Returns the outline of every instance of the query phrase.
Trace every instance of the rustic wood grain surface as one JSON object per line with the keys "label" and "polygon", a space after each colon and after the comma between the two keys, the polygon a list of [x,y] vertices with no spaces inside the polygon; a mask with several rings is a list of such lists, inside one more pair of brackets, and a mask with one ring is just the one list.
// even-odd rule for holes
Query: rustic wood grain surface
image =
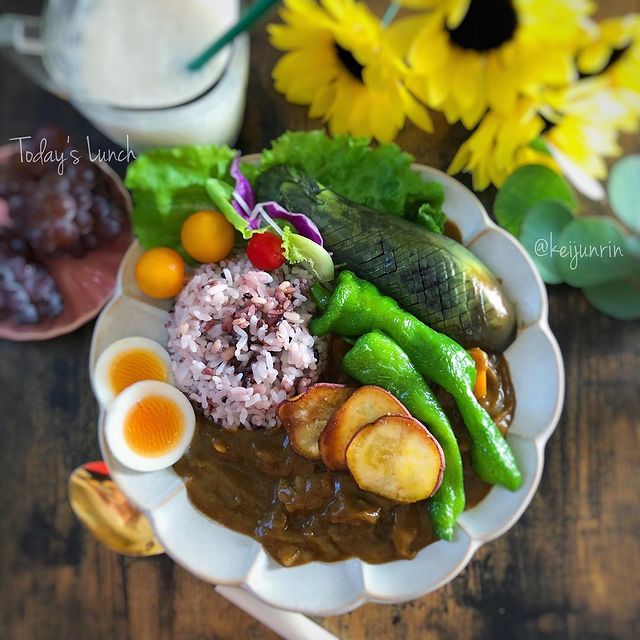
{"label": "rustic wood grain surface", "polygon": [[[546,467],[540,490],[520,522],[508,534],[481,549],[462,575],[435,594],[401,606],[368,605],[350,614],[320,621],[343,639],[513,639],[566,638],[585,640],[640,638],[638,595],[640,591],[640,475],[638,471],[640,408],[640,322],[624,323],[609,319],[590,308],[580,293],[563,286],[550,287],[550,321],[564,354],[567,376],[566,407],[559,425],[548,446]],[[104,549],[76,522],[66,499],[66,480],[73,467],[99,456],[95,429],[97,409],[89,384],[87,365],[93,323],[72,334],[46,343],[18,344],[0,341],[0,637],[15,640],[91,639],[170,640],[274,638],[273,634],[218,596],[211,586],[197,580],[166,557],[127,560]],[[43,93],[1,59],[0,65],[0,142],[29,133],[44,120],[60,123],[81,139],[88,134],[95,145],[107,148],[109,144],[67,104]],[[267,43],[263,28],[253,36],[252,65],[249,99],[239,146],[245,152],[257,152],[284,129],[312,128],[319,123],[307,121],[304,109],[288,105],[272,89],[269,73],[277,56]],[[437,133],[430,138],[409,127],[397,141],[426,164],[445,168],[464,132],[437,119]],[[37,12],[40,3],[32,0],[2,0],[0,11]],[[639,0],[600,2],[607,14],[640,9]],[[624,140],[627,150],[640,150],[639,137]]]}

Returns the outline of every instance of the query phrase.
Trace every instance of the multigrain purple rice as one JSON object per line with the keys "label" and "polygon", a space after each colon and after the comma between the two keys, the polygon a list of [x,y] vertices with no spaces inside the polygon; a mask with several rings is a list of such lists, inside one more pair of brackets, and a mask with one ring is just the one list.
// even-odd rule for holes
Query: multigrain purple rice
{"label": "multigrain purple rice", "polygon": [[300,267],[286,265],[271,273],[257,270],[242,252],[235,252],[230,258],[220,263],[200,266],[177,298],[168,320],[168,349],[177,386],[210,418],[227,429],[273,427],[277,423],[276,410],[282,401],[303,391],[317,380],[326,351],[325,340],[310,335],[307,326],[314,304],[306,298],[311,274]]}

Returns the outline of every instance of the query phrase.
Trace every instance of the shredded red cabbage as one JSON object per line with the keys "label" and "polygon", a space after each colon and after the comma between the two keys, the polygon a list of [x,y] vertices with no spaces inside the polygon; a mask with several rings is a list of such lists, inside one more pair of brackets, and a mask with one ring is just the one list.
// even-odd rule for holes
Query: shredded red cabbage
{"label": "shredded red cabbage", "polygon": [[272,219],[282,219],[292,224],[292,225],[299,234],[311,240],[317,244],[323,247],[323,239],[319,230],[315,223],[305,214],[289,212],[276,202],[271,201],[260,203],[256,207],[262,207]]}
{"label": "shredded red cabbage", "polygon": [[237,213],[248,222],[250,229],[256,229],[260,227],[260,219],[254,211],[255,207],[255,195],[251,185],[248,180],[241,172],[239,156],[236,156],[232,162],[230,168],[230,175],[235,181],[232,204]]}
{"label": "shredded red cabbage", "polygon": [[276,202],[270,202],[256,203],[254,192],[249,180],[241,173],[239,155],[231,162],[230,173],[235,182],[232,205],[238,214],[248,222],[250,229],[257,229],[261,226],[260,207],[271,219],[282,219],[288,221],[296,230],[299,234],[311,240],[317,244],[323,247],[323,239],[318,228],[312,220],[304,214],[290,212]]}

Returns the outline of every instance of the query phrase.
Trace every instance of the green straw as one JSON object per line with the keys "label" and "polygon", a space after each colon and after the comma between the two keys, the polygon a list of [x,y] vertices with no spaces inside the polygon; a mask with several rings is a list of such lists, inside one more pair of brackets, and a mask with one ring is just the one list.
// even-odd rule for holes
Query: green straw
{"label": "green straw", "polygon": [[228,30],[218,39],[211,44],[208,48],[187,64],[190,71],[196,71],[200,69],[225,46],[234,40],[236,36],[249,28],[257,21],[274,5],[280,0],[258,0],[247,9],[237,23]]}
{"label": "green straw", "polygon": [[382,24],[385,26],[389,26],[396,16],[400,9],[400,5],[396,2],[391,2],[381,20]]}

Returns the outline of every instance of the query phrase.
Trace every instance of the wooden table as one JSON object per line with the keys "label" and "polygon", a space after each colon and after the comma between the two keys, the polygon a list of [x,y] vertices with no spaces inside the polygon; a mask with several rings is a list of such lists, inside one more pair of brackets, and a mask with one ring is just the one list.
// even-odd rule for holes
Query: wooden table
{"label": "wooden table", "polygon": [[[344,639],[510,639],[568,638],[596,640],[640,637],[638,598],[640,591],[639,510],[640,322],[621,323],[592,310],[578,291],[562,286],[549,288],[551,325],[560,343],[566,361],[567,393],[564,415],[547,448],[547,463],[540,490],[520,522],[502,538],[482,548],[462,575],[435,594],[401,606],[368,605],[350,614],[323,620],[322,624]],[[89,385],[87,366],[92,323],[71,335],[44,343],[23,344],[0,342],[0,613],[0,637],[15,640],[91,639],[171,640],[274,638],[273,634],[218,596],[210,586],[196,579],[166,557],[136,560],[119,557],[102,548],[76,521],[66,499],[66,482],[69,472],[80,463],[99,457],[95,427],[98,410]],[[239,149],[256,153],[283,130],[315,127],[302,109],[288,105],[271,87],[270,72],[276,56],[261,29],[254,34],[249,99]],[[0,71],[0,144],[14,136],[27,135],[43,120],[61,123],[81,140],[86,134],[103,149],[109,144],[68,105],[42,92],[3,61]],[[429,137],[409,127],[397,141],[424,163],[445,168],[464,132],[437,119],[436,135]],[[37,11],[38,1],[0,1],[0,10]],[[612,13],[640,7],[636,0],[605,3]],[[624,140],[628,150],[640,149],[639,138]]]}

